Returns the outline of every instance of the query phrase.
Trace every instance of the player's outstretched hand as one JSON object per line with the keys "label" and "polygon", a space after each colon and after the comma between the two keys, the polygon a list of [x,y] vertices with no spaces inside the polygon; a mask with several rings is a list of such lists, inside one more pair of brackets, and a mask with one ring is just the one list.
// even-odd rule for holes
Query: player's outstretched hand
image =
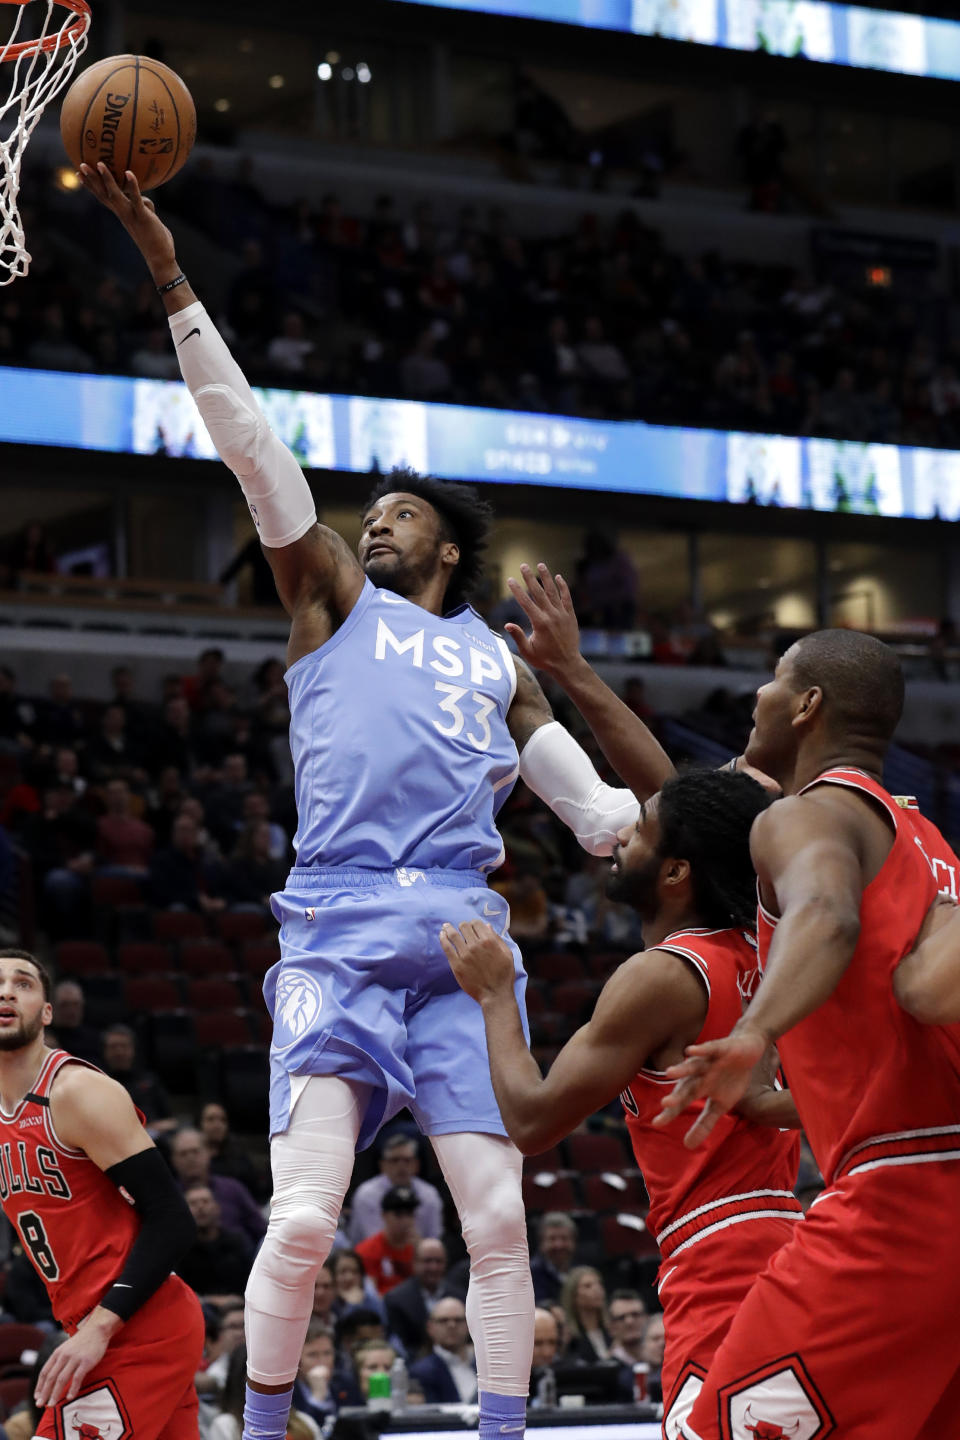
{"label": "player's outstretched hand", "polygon": [[532,624],[531,634],[527,635],[519,625],[509,623],[503,628],[515,641],[522,658],[530,665],[560,679],[573,663],[580,659],[578,624],[568,586],[562,575],[552,576],[546,565],[540,562],[535,576],[529,565],[521,565],[522,585],[512,576],[507,582],[512,594]]}
{"label": "player's outstretched hand", "polygon": [[465,921],[458,928],[448,922],[441,928],[439,939],[457,981],[465,992],[480,1003],[496,994],[505,992],[512,993],[514,982],[514,958],[509,946],[490,925],[482,921]]}
{"label": "player's outstretched hand", "polygon": [[[113,1332],[121,1323],[118,1317],[98,1307],[80,1326],[76,1333],[53,1352],[40,1372],[35,1392],[35,1400],[38,1410],[54,1405],[59,1401],[69,1401],[75,1398],[81,1388],[88,1373],[101,1361],[110,1341]],[[105,1316],[105,1324],[98,1324],[96,1316]]]}
{"label": "player's outstretched hand", "polygon": [[655,1126],[665,1126],[674,1120],[693,1103],[702,1099],[707,1102],[685,1137],[686,1148],[693,1148],[707,1137],[721,1116],[736,1106],[749,1089],[754,1069],[765,1053],[768,1042],[764,1035],[743,1025],[724,1038],[687,1047],[685,1060],[667,1070],[667,1077],[677,1081],[653,1122]]}
{"label": "player's outstretched hand", "polygon": [[152,201],[142,195],[136,177],[131,170],[126,172],[122,188],[117,182],[110,170],[102,161],[94,167],[82,163],[78,173],[83,187],[117,216],[140,250],[152,271],[158,266],[176,264],[174,240],[170,231],[157,215]]}

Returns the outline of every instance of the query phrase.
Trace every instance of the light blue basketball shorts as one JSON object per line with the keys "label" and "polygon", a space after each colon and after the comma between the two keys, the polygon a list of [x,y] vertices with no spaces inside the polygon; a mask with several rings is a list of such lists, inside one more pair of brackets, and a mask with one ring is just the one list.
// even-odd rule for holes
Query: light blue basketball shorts
{"label": "light blue basketball shorts", "polygon": [[479,1005],[459,988],[438,940],[442,924],[480,918],[491,924],[511,946],[515,961],[515,991],[526,1035],[525,975],[519,951],[505,932],[510,915],[506,900],[487,886],[481,872],[296,868],[292,871],[285,890],[272,896],[272,910],[280,925],[281,959],[266,974],[262,991],[274,1023],[271,1050],[270,1134],[284,1133],[290,1121],[291,1076],[332,1074],[373,1086],[357,1149],[368,1147],[381,1127],[406,1106],[427,1136],[469,1131],[505,1135],[490,1077],[483,1016]]}

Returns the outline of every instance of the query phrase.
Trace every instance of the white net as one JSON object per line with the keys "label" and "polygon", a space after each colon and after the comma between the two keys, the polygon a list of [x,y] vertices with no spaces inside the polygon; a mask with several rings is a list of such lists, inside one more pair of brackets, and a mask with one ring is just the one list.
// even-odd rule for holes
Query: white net
{"label": "white net", "polygon": [[[0,5],[14,5],[13,29],[6,41],[0,41],[0,64],[7,62],[11,71],[0,70],[0,287],[28,274],[30,258],[18,209],[21,164],[25,147],[45,107],[70,80],[77,60],[86,48],[90,17],[88,0],[0,0]],[[39,34],[27,38],[24,20],[29,8],[32,21],[44,3],[47,11]],[[12,75],[6,99],[2,98],[7,72]]]}

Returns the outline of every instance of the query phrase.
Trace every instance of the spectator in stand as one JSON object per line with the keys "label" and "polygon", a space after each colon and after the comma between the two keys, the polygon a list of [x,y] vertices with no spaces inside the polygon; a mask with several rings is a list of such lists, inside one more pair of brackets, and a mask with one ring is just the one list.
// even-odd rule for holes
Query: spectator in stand
{"label": "spectator in stand", "polygon": [[303,315],[296,311],[289,311],[283,316],[281,332],[270,340],[267,349],[267,363],[273,369],[287,375],[302,375],[308,358],[315,349],[314,341],[308,336]]}
{"label": "spectator in stand", "polygon": [[[550,928],[550,909],[547,894],[536,871],[526,862],[520,864],[518,860],[513,875],[497,882],[495,887],[510,905],[511,933],[528,948],[548,939]],[[512,845],[508,841],[506,849],[510,860],[516,859]]]}
{"label": "spectator in stand", "polygon": [[427,1341],[427,1322],[439,1300],[445,1296],[445,1279],[447,1267],[447,1253],[443,1241],[427,1237],[418,1241],[414,1249],[413,1275],[388,1292],[385,1301],[387,1317],[391,1332],[398,1338],[409,1356],[415,1356],[421,1352]]}
{"label": "spectator in stand", "polygon": [[8,1316],[19,1323],[53,1328],[54,1323],[50,1301],[45,1285],[31,1260],[17,1245],[7,1268],[3,1300],[4,1317]]}
{"label": "spectator in stand", "polygon": [[551,945],[560,949],[571,949],[585,951],[589,939],[585,912],[580,908],[569,904],[567,898],[567,873],[563,868],[551,869],[544,879],[544,888],[548,901],[548,937]]}
{"label": "spectator in stand", "polygon": [[357,1384],[364,1404],[368,1403],[370,1394],[370,1375],[384,1373],[389,1374],[392,1366],[397,1357],[397,1352],[385,1340],[363,1340],[353,1351],[353,1361]]}
{"label": "spectator in stand", "polygon": [[576,609],[582,626],[626,631],[634,626],[638,587],[635,567],[627,554],[617,548],[609,538],[597,531],[586,534],[582,556],[576,562],[574,589]]}
{"label": "spectator in stand", "polygon": [[148,1131],[153,1137],[176,1130],[178,1122],[173,1115],[170,1101],[158,1078],[153,1073],[138,1066],[135,1035],[129,1026],[120,1023],[109,1026],[103,1033],[103,1068],[108,1075],[122,1085],[145,1116]]}
{"label": "spectator in stand", "polygon": [[648,1378],[648,1394],[650,1399],[656,1403],[662,1401],[662,1390],[660,1380],[663,1362],[665,1338],[663,1315],[660,1311],[649,1316],[639,1358],[650,1366]]}
{"label": "spectator in stand", "polygon": [[181,810],[186,794],[181,773],[175,765],[167,765],[160,773],[156,783],[150,786],[147,792],[146,820],[154,833],[157,846],[168,848],[174,820]]}
{"label": "spectator in stand", "polygon": [[[219,1407],[207,1423],[205,1440],[241,1440],[246,1387],[246,1369],[247,1363],[246,1348],[242,1341],[227,1357],[227,1367],[222,1392],[218,1398]],[[201,1435],[203,1431],[204,1407],[201,1403]]]}
{"label": "spectator in stand", "polygon": [[174,766],[182,777],[189,777],[198,767],[199,759],[190,708],[186,696],[180,694],[170,696],[163,705],[163,715],[151,757],[154,774],[170,766]]}
{"label": "spectator in stand", "polygon": [[35,707],[31,702],[18,694],[16,674],[8,665],[0,665],[0,753],[19,753],[32,749],[37,716]]}
{"label": "spectator in stand", "polygon": [[[211,1423],[221,1406],[228,1375],[231,1357],[236,1350],[244,1346],[244,1314],[242,1305],[228,1305],[222,1310],[209,1304],[204,1307],[207,1325],[203,1368],[195,1374],[195,1384],[200,1401],[200,1434],[207,1434]],[[197,1202],[202,1212],[202,1199]]]}
{"label": "spectator in stand", "polygon": [[259,790],[252,790],[243,797],[242,822],[238,829],[239,834],[245,828],[257,823],[267,824],[269,835],[268,855],[273,861],[284,861],[285,867],[289,865],[290,851],[290,839],[283,827],[271,818],[270,802],[268,796]]}
{"label": "spectator in stand", "polygon": [[166,326],[162,328],[158,326],[147,331],[139,347],[130,356],[130,368],[134,375],[163,380],[179,380],[180,376],[179,364],[176,356],[172,351],[169,331]]}
{"label": "spectator in stand", "polygon": [[252,1252],[246,1239],[242,1234],[222,1226],[220,1207],[210,1187],[199,1182],[185,1187],[185,1197],[197,1227],[196,1239],[177,1267],[177,1272],[189,1287],[201,1296],[223,1304],[243,1294],[252,1262]]}
{"label": "spectator in stand", "polygon": [[229,1176],[212,1173],[210,1149],[202,1133],[193,1127],[182,1127],[173,1135],[170,1147],[171,1160],[174,1172],[185,1192],[192,1185],[208,1186],[217,1201],[222,1222],[226,1229],[240,1233],[248,1241],[251,1254],[266,1232],[266,1221],[248,1189],[240,1181]]}
{"label": "spectator in stand", "polygon": [[126,710],[118,705],[108,705],[102,714],[98,733],[87,746],[85,753],[86,770],[92,782],[102,784],[113,779],[120,779],[133,783],[143,782],[147,777],[143,765],[144,756],[138,745],[133,742],[127,732]]}
{"label": "spectator in stand", "polygon": [[533,1280],[535,1297],[538,1305],[559,1300],[566,1279],[570,1272],[577,1246],[577,1228],[571,1217],[563,1212],[546,1212],[539,1221],[537,1231],[537,1249],[531,1258],[530,1267]]}
{"label": "spectator in stand", "polygon": [[246,1147],[231,1133],[227,1109],[219,1102],[209,1102],[201,1109],[199,1129],[209,1149],[211,1173],[234,1179],[243,1184],[256,1199],[261,1200],[268,1198],[268,1189],[265,1185],[264,1178],[252,1161]]}
{"label": "spectator in stand", "polygon": [[373,1282],[381,1297],[412,1275],[416,1232],[415,1214],[418,1204],[417,1196],[410,1186],[397,1186],[388,1190],[381,1201],[382,1229],[357,1244],[356,1249],[367,1275]]}
{"label": "spectator in stand", "polygon": [[329,1257],[319,1269],[314,1285],[314,1295],[312,1313],[312,1318],[332,1328],[336,1327],[337,1318],[335,1309],[337,1292],[331,1263]]}
{"label": "spectator in stand", "polygon": [[102,1065],[102,1048],[99,1032],[84,1022],[85,998],[81,985],[76,980],[62,979],[56,985],[53,992],[53,1004],[52,1037],[48,1040],[77,1058],[98,1066]]}
{"label": "spectator in stand", "polygon": [[54,753],[51,780],[52,784],[70,791],[76,800],[85,795],[88,788],[87,780],[80,772],[80,762],[77,750],[71,747],[59,747]]}
{"label": "spectator in stand", "polygon": [[261,820],[250,823],[241,833],[232,856],[226,865],[225,883],[228,902],[232,910],[259,910],[269,917],[271,893],[284,889],[289,867],[284,861],[271,857],[272,832],[270,822]]}
{"label": "spectator in stand", "polygon": [[154,904],[165,909],[191,910],[210,915],[226,909],[223,872],[221,867],[210,862],[203,854],[197,823],[191,815],[182,811],[173,821],[170,846],[157,852],[150,863],[149,892]]}
{"label": "spectator in stand", "polygon": [[212,749],[212,753],[221,756],[219,780],[205,795],[205,807],[211,830],[221,850],[226,853],[234,848],[241,827],[244,801],[254,788],[249,778],[246,757],[241,753],[225,753],[222,739],[220,744]]}
{"label": "spectator in stand", "polygon": [[112,668],[110,675],[112,694],[109,704],[118,706],[123,710],[126,720],[126,732],[134,745],[142,747],[151,737],[156,725],[156,708],[137,698],[134,672],[129,665],[121,664]]}
{"label": "spectator in stand", "polygon": [[69,675],[60,672],[51,679],[48,689],[48,698],[39,705],[35,732],[38,743],[47,747],[83,745],[85,727],[83,715],[73,696],[73,682]]}
{"label": "spectator in stand", "polygon": [[591,1364],[610,1359],[611,1340],[608,1326],[605,1289],[599,1271],[587,1266],[577,1266],[570,1270],[564,1282],[561,1299],[566,1314],[572,1337],[565,1353],[565,1359]]}
{"label": "spectator in stand", "polygon": [[122,874],[140,877],[147,875],[155,841],[154,832],[148,824],[134,815],[134,801],[127,779],[114,778],[105,785],[106,812],[97,823],[97,850],[98,870],[113,874]]}
{"label": "spectator in stand", "polygon": [[23,843],[33,862],[35,882],[41,902],[40,913],[44,927],[52,940],[89,937],[92,923],[90,877],[95,867],[96,831],[94,821],[76,801],[72,790],[56,785],[43,790],[40,814],[31,815],[24,824],[22,832]]}
{"label": "spectator in stand", "polygon": [[413,349],[403,360],[400,367],[401,383],[404,395],[413,399],[428,400],[441,400],[449,396],[452,384],[450,370],[444,359],[436,354],[438,339],[431,327],[421,334]]}
{"label": "spectator in stand", "polygon": [[224,652],[218,647],[207,647],[198,657],[196,672],[184,678],[182,684],[182,693],[191,711],[202,711],[208,702],[211,689],[223,680]]}
{"label": "spectator in stand", "polygon": [[37,574],[51,574],[55,572],[56,566],[54,550],[43,525],[38,521],[31,521],[18,533],[8,548],[6,559],[12,581],[15,585],[17,576],[23,572]]}
{"label": "spectator in stand", "polygon": [[532,1362],[534,1369],[541,1369],[554,1366],[559,1352],[560,1333],[556,1318],[549,1310],[538,1307],[534,1313],[534,1342]]}
{"label": "spectator in stand", "polygon": [[380,1309],[362,1305],[353,1308],[336,1323],[336,1339],[338,1348],[350,1357],[353,1364],[359,1346],[369,1341],[375,1341],[381,1344],[387,1344],[386,1328],[382,1313],[382,1305],[377,1296],[377,1305]]}
{"label": "spectator in stand", "polygon": [[421,1383],[427,1404],[463,1403],[474,1404],[477,1398],[476,1362],[467,1324],[465,1306],[461,1300],[450,1297],[441,1300],[435,1305],[427,1324],[427,1331],[432,1347],[431,1353],[410,1366],[410,1375]]}
{"label": "spectator in stand", "polygon": [[343,1406],[356,1406],[363,1402],[356,1380],[347,1364],[337,1355],[332,1328],[316,1319],[311,1319],[308,1326],[297,1377],[294,1383],[293,1409],[307,1416],[321,1426]]}
{"label": "spectator in stand", "polygon": [[352,1197],[348,1235],[354,1245],[379,1231],[381,1227],[381,1206],[384,1196],[392,1188],[398,1186],[412,1188],[417,1200],[415,1216],[417,1232],[421,1238],[440,1238],[443,1232],[443,1204],[439,1191],[419,1176],[419,1153],[417,1141],[410,1136],[394,1132],[383,1142],[379,1159],[380,1173],[359,1186]]}
{"label": "spectator in stand", "polygon": [[632,1290],[615,1290],[610,1298],[608,1308],[608,1327],[612,1342],[610,1356],[626,1365],[630,1366],[645,1359],[643,1352],[643,1344],[648,1318],[643,1301],[638,1293]]}

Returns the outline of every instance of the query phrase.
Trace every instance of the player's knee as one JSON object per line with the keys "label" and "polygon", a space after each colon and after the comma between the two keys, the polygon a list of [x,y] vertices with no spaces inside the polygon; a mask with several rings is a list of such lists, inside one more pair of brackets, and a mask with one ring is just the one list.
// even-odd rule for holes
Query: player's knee
{"label": "player's knee", "polygon": [[473,1261],[494,1255],[504,1258],[514,1258],[527,1264],[526,1217],[519,1180],[511,1175],[503,1178],[480,1198],[462,1218],[464,1240]]}
{"label": "player's knee", "polygon": [[274,1206],[261,1252],[268,1268],[271,1260],[280,1268],[296,1266],[319,1266],[330,1252],[337,1227],[337,1217],[319,1206],[300,1203],[280,1208]]}

